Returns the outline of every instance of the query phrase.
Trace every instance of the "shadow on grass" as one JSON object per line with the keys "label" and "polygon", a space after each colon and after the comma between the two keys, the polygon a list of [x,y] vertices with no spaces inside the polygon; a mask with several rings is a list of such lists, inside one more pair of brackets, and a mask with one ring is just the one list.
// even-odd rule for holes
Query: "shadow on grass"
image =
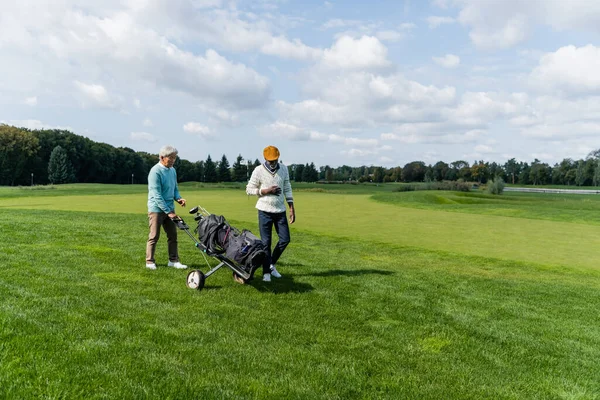
{"label": "shadow on grass", "polygon": [[[244,285],[255,287],[254,288],[261,292],[267,292],[276,294],[293,293],[304,293],[312,291],[314,287],[308,284],[304,283],[295,282],[293,278],[289,275],[285,275],[281,278],[272,278],[271,282],[263,282],[261,269],[259,268],[252,279]],[[219,290],[223,288],[223,286],[217,285],[211,285],[210,281],[210,277],[207,277],[205,285],[202,290]],[[203,269],[200,265],[190,264],[188,267],[188,271],[197,270],[195,269],[203,270]],[[223,273],[225,273],[232,277],[232,272],[229,268],[224,267],[220,268],[228,271]],[[232,285],[240,285],[232,279],[233,280]],[[220,270],[215,272],[216,273],[220,273]]]}
{"label": "shadow on grass", "polygon": [[300,274],[300,276],[317,276],[321,277],[344,276],[351,276],[370,275],[368,274],[377,275],[393,275],[394,272],[382,270],[368,269],[360,269],[358,270],[330,270],[322,272],[304,274]]}
{"label": "shadow on grass", "polygon": [[296,293],[305,293],[310,292],[315,288],[311,285],[305,283],[295,282],[292,276],[285,275],[281,278],[272,278],[271,282],[263,282],[261,277],[257,276],[253,280],[247,283],[249,285],[253,287],[260,292],[267,292],[275,294]]}

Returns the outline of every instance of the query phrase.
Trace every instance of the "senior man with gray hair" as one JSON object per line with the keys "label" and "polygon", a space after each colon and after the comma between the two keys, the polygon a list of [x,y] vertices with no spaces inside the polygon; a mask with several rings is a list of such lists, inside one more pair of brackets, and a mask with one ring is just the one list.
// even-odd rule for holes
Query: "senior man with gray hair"
{"label": "senior man with gray hair", "polygon": [[162,226],[167,235],[168,250],[169,258],[168,266],[180,269],[187,269],[186,265],[181,264],[178,253],[177,227],[172,219],[177,217],[174,204],[175,201],[183,207],[186,203],[185,199],[181,198],[177,184],[177,175],[173,166],[177,158],[178,150],[172,146],[165,146],[160,149],[159,156],[159,162],[151,168],[148,177],[148,203],[149,236],[146,249],[146,268],[156,270],[155,255],[156,245],[160,236],[160,227]]}

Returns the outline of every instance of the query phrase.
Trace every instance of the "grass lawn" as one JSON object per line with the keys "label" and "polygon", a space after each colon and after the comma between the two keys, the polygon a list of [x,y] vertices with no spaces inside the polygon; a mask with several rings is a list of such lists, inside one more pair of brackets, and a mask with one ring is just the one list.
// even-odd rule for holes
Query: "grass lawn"
{"label": "grass lawn", "polygon": [[[259,280],[241,287],[224,268],[208,278],[203,292],[186,289],[185,272],[164,267],[166,260],[158,258],[158,271],[143,268],[146,230],[145,186],[75,185],[46,190],[0,189],[0,252],[4,255],[0,275],[0,398],[254,398],[341,399],[354,398],[591,399],[600,397],[600,258],[597,254],[600,226],[593,218],[600,204],[587,196],[512,194],[494,198],[438,192],[447,202],[428,198],[429,192],[392,193],[385,187],[374,187],[372,199],[364,188],[299,187],[296,196],[299,220],[292,227],[292,241],[279,266],[284,278],[265,284]],[[201,204],[212,212],[224,214],[234,225],[257,231],[254,201],[233,185],[218,187],[187,184],[180,189],[190,205]],[[181,258],[189,266],[207,271],[205,260],[187,237],[180,235]],[[166,239],[160,239],[157,256],[166,256]]]}

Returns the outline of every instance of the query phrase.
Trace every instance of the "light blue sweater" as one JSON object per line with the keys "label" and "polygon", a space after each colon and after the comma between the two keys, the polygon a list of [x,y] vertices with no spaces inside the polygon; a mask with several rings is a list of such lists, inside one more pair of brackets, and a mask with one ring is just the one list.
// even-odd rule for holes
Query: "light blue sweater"
{"label": "light blue sweater", "polygon": [[158,162],[150,171],[148,177],[148,212],[162,212],[167,213],[175,211],[174,200],[177,200],[181,198],[177,184],[177,175],[174,168],[168,168]]}

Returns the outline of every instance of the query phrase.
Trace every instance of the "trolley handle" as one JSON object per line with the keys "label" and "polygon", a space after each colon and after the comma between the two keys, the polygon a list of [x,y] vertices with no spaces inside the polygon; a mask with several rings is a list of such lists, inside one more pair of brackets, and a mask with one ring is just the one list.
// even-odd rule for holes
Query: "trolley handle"
{"label": "trolley handle", "polygon": [[171,219],[176,225],[179,229],[184,230],[188,230],[189,228],[189,227],[181,217],[177,216]]}

